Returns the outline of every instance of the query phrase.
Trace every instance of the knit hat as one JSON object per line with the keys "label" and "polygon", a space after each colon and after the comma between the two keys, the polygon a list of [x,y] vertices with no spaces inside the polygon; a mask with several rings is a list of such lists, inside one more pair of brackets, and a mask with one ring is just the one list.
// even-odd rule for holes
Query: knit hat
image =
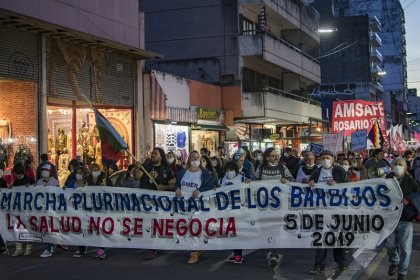
{"label": "knit hat", "polygon": [[232,159],[236,161],[240,159],[245,153],[245,151],[241,148],[239,149],[233,154]]}
{"label": "knit hat", "polygon": [[330,155],[328,156],[334,157],[334,153],[331,151],[327,150],[323,150],[320,154],[319,156]]}

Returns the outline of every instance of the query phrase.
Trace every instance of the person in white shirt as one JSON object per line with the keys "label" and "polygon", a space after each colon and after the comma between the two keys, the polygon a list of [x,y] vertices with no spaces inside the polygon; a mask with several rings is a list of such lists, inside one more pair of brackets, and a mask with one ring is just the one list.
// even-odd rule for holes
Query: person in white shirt
{"label": "person in white shirt", "polygon": [[[191,196],[195,198],[199,197],[200,193],[201,192],[210,190],[214,188],[214,184],[212,176],[208,170],[202,166],[201,155],[196,151],[192,151],[189,155],[186,165],[186,169],[181,170],[176,180],[175,187],[176,197],[182,197]],[[194,251],[190,253],[190,257],[187,264],[194,264],[198,262],[202,252]]]}
{"label": "person in white shirt", "polygon": [[[322,161],[322,166],[318,167],[312,174],[309,180],[309,185],[313,188],[315,187],[315,183],[326,183],[329,187],[337,183],[343,183],[348,181],[347,172],[339,165],[334,164],[334,155],[331,151],[325,150],[320,153]],[[316,249],[315,260],[314,268],[310,270],[310,274],[314,275],[318,275],[324,270],[326,262],[327,256],[327,248],[320,249]],[[340,271],[347,270],[347,266],[343,247],[333,249],[335,261],[338,263]]]}
{"label": "person in white shirt", "polygon": [[[221,187],[231,185],[239,184],[244,182],[250,184],[251,180],[246,178],[244,175],[239,172],[239,167],[238,165],[235,161],[231,160],[226,163],[225,168],[225,176],[219,180],[219,183]],[[242,264],[243,260],[242,251],[241,249],[237,249],[233,251],[234,255],[226,261],[236,264]]]}
{"label": "person in white shirt", "polygon": [[315,160],[315,156],[313,152],[310,151],[306,151],[304,155],[304,163],[299,169],[297,173],[296,182],[301,183],[308,183],[309,179],[312,174],[316,169]]}

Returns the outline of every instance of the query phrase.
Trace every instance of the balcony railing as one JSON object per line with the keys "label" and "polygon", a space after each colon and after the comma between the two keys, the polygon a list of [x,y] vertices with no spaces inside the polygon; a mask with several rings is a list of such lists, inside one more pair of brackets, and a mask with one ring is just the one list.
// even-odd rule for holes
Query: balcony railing
{"label": "balcony railing", "polygon": [[380,37],[379,37],[377,33],[373,33],[370,37],[370,44],[375,47],[381,47],[382,45],[382,41]]}
{"label": "balcony railing", "polygon": [[253,11],[259,13],[259,11],[255,8],[256,4],[260,4],[264,5],[269,11],[267,13],[272,14],[271,18],[276,17],[280,20],[285,20],[292,24],[297,29],[301,29],[310,36],[317,41],[319,41],[319,36],[318,32],[320,15],[315,9],[301,0],[239,0],[239,4],[252,4]]}
{"label": "balcony railing", "polygon": [[288,98],[302,102],[318,106],[321,106],[321,103],[318,101],[312,99],[288,92],[278,89],[270,87],[266,87],[264,91],[268,92]]}
{"label": "balcony railing", "polygon": [[370,19],[370,27],[372,31],[376,32],[380,32],[382,28],[381,24],[379,20],[375,15],[374,17]]}
{"label": "balcony railing", "polygon": [[383,62],[383,58],[381,53],[377,50],[373,50],[375,51],[372,51],[370,55],[372,63],[373,62],[374,62],[378,63]]}
{"label": "balcony railing", "polygon": [[310,118],[322,119],[321,107],[321,103],[319,102],[299,95],[273,88],[267,87],[263,92],[242,92],[242,107],[243,117],[248,118],[263,118],[269,120],[282,120],[290,122],[307,122],[309,117]]}

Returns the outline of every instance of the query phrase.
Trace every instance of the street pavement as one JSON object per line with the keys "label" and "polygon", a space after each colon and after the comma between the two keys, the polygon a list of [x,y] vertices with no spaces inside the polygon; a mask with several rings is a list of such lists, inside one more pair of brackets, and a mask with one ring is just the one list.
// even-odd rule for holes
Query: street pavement
{"label": "street pavement", "polygon": [[[44,248],[42,244],[34,244],[33,256],[12,258],[6,255],[0,256],[0,280],[25,279],[62,280],[71,279],[132,280],[130,279],[153,280],[166,279],[177,280],[199,279],[204,280],[215,279],[219,280],[228,279],[236,280],[273,279],[277,280],[288,279],[304,280],[309,279],[324,280],[370,279],[375,280],[396,279],[396,275],[392,278],[387,275],[388,263],[385,249],[381,247],[376,250],[353,250],[348,252],[349,270],[342,272],[338,271],[332,257],[332,252],[329,253],[329,262],[323,275],[313,276],[308,273],[313,264],[314,251],[310,249],[296,249],[280,250],[281,256],[281,263],[275,268],[269,267],[266,259],[268,250],[244,250],[245,262],[238,266],[225,261],[231,256],[231,251],[206,251],[198,264],[190,265],[186,263],[190,252],[184,251],[162,251],[156,259],[149,261],[144,260],[146,250],[132,249],[107,249],[108,257],[105,261],[94,259],[95,250],[91,248],[88,254],[78,259],[72,257],[75,247],[68,250],[57,249],[53,257],[44,259],[39,257]],[[420,280],[420,225],[416,223],[414,241],[408,280]],[[9,244],[10,253],[14,252],[13,244]]]}

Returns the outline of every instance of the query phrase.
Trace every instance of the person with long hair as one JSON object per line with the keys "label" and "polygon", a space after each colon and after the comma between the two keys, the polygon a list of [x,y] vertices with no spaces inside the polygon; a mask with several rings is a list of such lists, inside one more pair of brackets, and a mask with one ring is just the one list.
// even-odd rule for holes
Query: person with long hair
{"label": "person with long hair", "polygon": [[[140,188],[143,189],[155,190],[164,191],[173,191],[176,180],[174,176],[168,163],[166,155],[164,151],[160,147],[155,147],[152,152],[151,157],[149,162],[143,165],[144,170],[145,170],[149,173],[150,177],[146,174],[140,170],[141,175]],[[146,253],[145,260],[150,260],[154,259],[157,255],[158,251],[154,249],[149,249]]]}
{"label": "person with long hair", "polygon": [[201,158],[201,162],[202,166],[208,170],[211,174],[213,178],[213,181],[214,185],[216,188],[220,186],[218,182],[219,180],[219,179],[218,175],[216,171],[212,165],[211,161],[209,156],[205,155],[202,155]]}
{"label": "person with long hair", "polygon": [[171,170],[175,178],[176,178],[180,171],[181,169],[182,171],[183,167],[178,161],[178,159],[176,155],[173,151],[169,151],[167,154],[167,160]]}
{"label": "person with long hair", "polygon": [[157,190],[164,191],[173,191],[173,187],[176,180],[169,166],[165,152],[160,147],[155,147],[152,152],[151,157],[149,163],[143,164],[143,168],[150,174],[151,178],[142,172],[141,179],[140,188],[145,189]]}
{"label": "person with long hair", "polygon": [[218,178],[223,178],[225,174],[224,170],[223,169],[223,165],[221,160],[218,156],[214,156],[212,157],[211,158],[211,163],[216,172],[217,172]]}
{"label": "person with long hair", "polygon": [[[201,191],[202,192],[210,190],[214,188],[213,177],[207,169],[203,167],[200,154],[196,151],[193,151],[189,154],[186,165],[186,169],[183,169],[178,176],[175,185],[175,191],[177,197],[186,197],[191,196],[195,198],[199,196]],[[198,262],[202,252],[194,251],[190,253],[190,257],[187,264],[194,264]]]}

